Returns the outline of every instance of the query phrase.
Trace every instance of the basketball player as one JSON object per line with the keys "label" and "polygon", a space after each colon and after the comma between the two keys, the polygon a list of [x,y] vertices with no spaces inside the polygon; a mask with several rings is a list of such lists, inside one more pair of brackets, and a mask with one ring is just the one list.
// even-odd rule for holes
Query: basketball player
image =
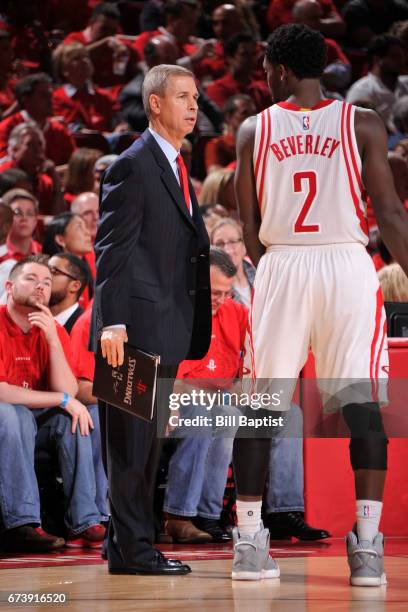
{"label": "basketball player", "polygon": [[[396,259],[408,274],[408,218],[395,191],[387,157],[387,136],[383,123],[376,113],[323,97],[319,80],[326,64],[326,46],[322,35],[301,24],[290,24],[277,29],[270,37],[263,62],[274,105],[244,122],[238,135],[236,189],[247,251],[257,268],[252,309],[252,342],[257,380],[280,378],[296,380],[312,346],[318,379],[371,379],[374,390],[378,387],[378,379],[388,371],[386,321],[377,275],[365,248],[368,241],[363,194],[365,188],[371,198],[383,239]],[[346,537],[352,585],[373,586],[386,583],[383,565],[383,535],[378,532],[387,462],[387,443],[375,393],[359,402],[342,403],[344,417],[351,432],[350,458],[355,477],[356,505],[356,524]],[[268,462],[270,439],[235,438],[234,463],[238,495],[237,509],[238,527],[234,535],[234,559],[232,577],[236,579],[259,579],[279,576],[279,567],[269,555],[269,534],[260,521],[261,502]],[[381,435],[367,436],[365,422]]]}

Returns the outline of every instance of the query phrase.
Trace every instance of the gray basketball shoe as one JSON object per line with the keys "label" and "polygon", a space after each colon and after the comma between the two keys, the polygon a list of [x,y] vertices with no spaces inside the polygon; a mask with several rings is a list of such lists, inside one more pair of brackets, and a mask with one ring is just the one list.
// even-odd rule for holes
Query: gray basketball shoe
{"label": "gray basketball shoe", "polygon": [[384,541],[383,534],[379,532],[374,538],[372,542],[365,540],[359,541],[356,532],[352,531],[347,534],[346,540],[349,568],[350,566],[350,584],[354,586],[379,586],[387,583],[384,568]]}
{"label": "gray basketball shoe", "polygon": [[233,528],[234,557],[232,571],[232,580],[257,580],[264,579],[279,578],[280,574],[280,570],[278,564],[269,554],[269,545],[270,537],[269,530],[264,528],[261,521],[259,531],[252,536],[246,535],[240,536],[238,528]]}

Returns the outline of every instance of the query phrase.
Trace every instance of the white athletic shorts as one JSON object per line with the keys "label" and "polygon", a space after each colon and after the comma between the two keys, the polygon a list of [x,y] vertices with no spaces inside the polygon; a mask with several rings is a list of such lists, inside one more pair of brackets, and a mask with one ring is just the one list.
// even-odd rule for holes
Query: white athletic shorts
{"label": "white athletic shorts", "polygon": [[349,402],[386,401],[386,381],[388,377],[388,355],[386,331],[386,320],[381,289],[373,263],[364,246],[357,242],[315,246],[270,246],[260,261],[256,273],[244,367],[244,374],[255,379],[284,379],[293,381],[293,389],[311,348],[314,355],[319,386],[325,404],[336,396],[342,406]]}

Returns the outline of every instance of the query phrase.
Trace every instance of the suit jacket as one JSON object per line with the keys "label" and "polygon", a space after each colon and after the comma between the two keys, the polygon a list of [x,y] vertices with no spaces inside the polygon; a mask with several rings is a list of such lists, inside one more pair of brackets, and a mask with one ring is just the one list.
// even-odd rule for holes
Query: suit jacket
{"label": "suit jacket", "polygon": [[96,264],[97,268],[91,337],[92,346],[95,351],[102,327],[121,323],[126,324],[129,343],[141,349],[160,354],[163,364],[176,364],[187,358],[192,359],[202,358],[208,350],[211,334],[211,310],[209,268],[209,240],[191,183],[189,187],[194,216],[189,214],[182,192],[169,163],[153,136],[147,129],[138,140],[122,154],[106,172],[102,184],[100,202],[100,223],[95,243]]}

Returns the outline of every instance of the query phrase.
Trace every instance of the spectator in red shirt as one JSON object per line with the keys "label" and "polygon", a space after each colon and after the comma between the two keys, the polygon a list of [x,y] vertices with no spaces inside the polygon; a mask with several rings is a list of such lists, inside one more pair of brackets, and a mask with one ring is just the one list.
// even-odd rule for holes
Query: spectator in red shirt
{"label": "spectator in red shirt", "polygon": [[59,46],[54,53],[53,57],[55,72],[63,85],[55,89],[53,95],[54,114],[62,117],[67,124],[71,132],[87,130],[102,131],[111,131],[113,126],[113,120],[115,108],[115,103],[110,93],[95,86],[92,82],[94,68],[86,48],[78,43]]}
{"label": "spectator in red shirt", "polygon": [[14,57],[13,50],[11,44],[11,38],[8,32],[0,30],[0,119],[6,118],[10,114],[14,112],[16,104],[14,92],[15,79],[12,78],[12,64]]}
{"label": "spectator in red shirt", "polygon": [[[210,76],[213,80],[219,78],[225,74],[226,70],[226,65],[224,51],[224,47],[228,40],[234,36],[245,31],[253,34],[251,24],[247,22],[246,18],[240,7],[233,4],[222,4],[214,9],[211,20],[213,32],[216,39],[211,53],[208,57],[204,57],[194,69],[198,77],[202,79]],[[260,58],[256,63],[256,78],[262,79],[264,72],[262,67],[263,55],[263,43],[257,43],[257,54]]]}
{"label": "spectator in red shirt", "polygon": [[271,99],[269,89],[264,81],[255,80],[253,74],[256,58],[256,40],[249,34],[244,33],[235,36],[226,43],[224,52],[228,66],[228,70],[227,74],[208,85],[206,92],[209,98],[215,102],[221,110],[224,106],[230,97],[237,94],[248,94],[253,100],[257,112],[261,111],[271,104]]}
{"label": "spectator in red shirt", "polygon": [[[321,20],[319,29],[323,35],[332,38],[340,38],[344,36],[346,29],[345,23],[339,13],[333,0],[319,0],[323,10],[323,15]],[[267,12],[267,23],[270,33],[281,25],[287,24],[292,22],[292,10],[296,0],[271,0]]]}
{"label": "spectator in red shirt", "polygon": [[67,545],[92,547],[101,545],[105,529],[100,525],[101,517],[95,502],[95,478],[92,460],[92,448],[89,433],[93,426],[92,420],[85,406],[74,398],[79,388],[71,367],[71,350],[68,336],[61,326],[56,324],[48,307],[52,280],[50,271],[42,256],[34,256],[18,262],[11,271],[6,286],[8,297],[7,305],[0,307],[0,478],[2,485],[0,511],[5,531],[2,535],[2,546],[7,551],[40,552],[57,549],[64,545],[64,539],[49,535],[38,528],[41,524],[39,491],[34,466],[34,453],[36,449],[47,449],[51,447],[57,451],[66,502]]}
{"label": "spectator in red shirt", "polygon": [[22,169],[28,176],[31,182],[33,192],[39,202],[39,210],[41,214],[56,214],[63,209],[63,201],[60,181],[53,162],[45,157],[45,140],[42,132],[35,124],[26,122],[16,126],[10,134],[8,142],[8,156],[3,159],[0,165],[0,172],[14,168]]}
{"label": "spectator in red shirt", "polygon": [[[327,49],[327,65],[321,80],[327,90],[332,91],[344,92],[350,82],[351,76],[351,70],[350,63],[340,46],[336,41],[330,38],[325,38]],[[298,0],[294,5],[292,12],[293,20],[295,22],[304,24],[315,30],[321,31],[322,25],[323,10],[322,6],[318,0]]]}
{"label": "spectator in red shirt", "polygon": [[43,243],[43,252],[51,256],[65,252],[72,253],[82,259],[86,260],[91,269],[92,277],[87,287],[82,294],[79,300],[80,305],[84,310],[88,305],[93,293],[93,283],[95,276],[95,265],[94,254],[91,237],[85,222],[79,215],[75,215],[70,212],[66,212],[56,216],[50,221],[46,227]]}
{"label": "spectator in red shirt", "polygon": [[0,23],[0,28],[10,32],[12,46],[15,58],[19,60],[23,68],[27,72],[36,72],[40,70],[48,71],[50,68],[50,41],[42,23],[38,18],[39,14],[39,0],[5,0],[2,4],[4,21]]}
{"label": "spectator in red shirt", "polygon": [[[177,426],[172,435],[179,438],[176,450],[170,461],[164,505],[165,517],[165,535],[180,543],[209,542],[226,542],[232,538],[219,523],[228,469],[232,455],[233,438],[238,425],[239,410],[229,405],[215,406],[208,412],[205,406],[192,403],[189,407],[181,407],[179,416],[172,411],[169,423],[171,427]],[[185,361],[180,364],[177,376],[181,384],[175,385],[174,392],[195,389],[231,389],[233,380],[239,372],[247,325],[248,315],[244,307],[230,299],[233,279],[237,271],[229,256],[223,250],[212,247],[210,253],[210,269],[212,316],[212,337],[209,351],[203,359],[194,361]],[[212,426],[190,427],[181,424],[177,427],[178,417],[189,418],[200,416],[212,418]],[[216,415],[231,416],[236,419],[235,425],[215,428]]]}
{"label": "spectator in red shirt", "polygon": [[95,82],[101,87],[114,88],[114,95],[118,94],[122,86],[134,77],[137,72],[137,65],[138,57],[130,43],[126,40],[120,37],[121,30],[120,25],[120,13],[118,7],[112,3],[100,3],[94,8],[87,27],[82,31],[69,33],[64,40],[64,45],[76,42],[86,46],[92,60],[95,70]]}
{"label": "spectator in red shirt", "polygon": [[12,208],[13,215],[13,223],[8,235],[6,244],[7,248],[8,256],[18,261],[30,255],[35,255],[41,253],[42,248],[40,243],[33,239],[38,220],[38,201],[32,194],[25,190],[16,188],[6,192],[3,196],[3,202]]}
{"label": "spectator in red shirt", "polygon": [[99,197],[93,192],[88,191],[81,194],[74,199],[71,206],[71,213],[78,215],[84,220],[91,237],[93,243],[94,243],[97,231],[99,219]]}
{"label": "spectator in red shirt", "polygon": [[197,0],[169,0],[164,4],[165,26],[160,26],[157,30],[142,32],[135,40],[134,47],[140,57],[144,59],[144,49],[148,42],[153,38],[161,36],[167,38],[176,45],[178,56],[177,63],[189,69],[194,71],[198,70],[197,75],[201,74],[199,68],[201,61],[206,57],[212,54],[214,45],[214,41],[195,38],[197,22],[199,15],[199,4]]}
{"label": "spectator in red shirt", "polygon": [[207,173],[209,173],[220,168],[228,166],[232,161],[236,160],[236,135],[241,124],[248,117],[256,113],[255,107],[250,96],[243,94],[238,94],[231,97],[224,106],[223,111],[225,122],[225,127],[223,135],[214,138],[207,143],[205,151],[205,165]]}
{"label": "spectator in red shirt", "polygon": [[19,106],[19,110],[7,118],[0,122],[0,153],[6,154],[9,135],[14,127],[25,122],[33,122],[42,130],[45,140],[46,156],[57,165],[61,165],[67,163],[70,156],[75,148],[75,144],[66,127],[60,122],[51,118],[53,112],[52,105],[52,80],[45,72],[30,75],[19,81],[15,87],[15,92]]}

